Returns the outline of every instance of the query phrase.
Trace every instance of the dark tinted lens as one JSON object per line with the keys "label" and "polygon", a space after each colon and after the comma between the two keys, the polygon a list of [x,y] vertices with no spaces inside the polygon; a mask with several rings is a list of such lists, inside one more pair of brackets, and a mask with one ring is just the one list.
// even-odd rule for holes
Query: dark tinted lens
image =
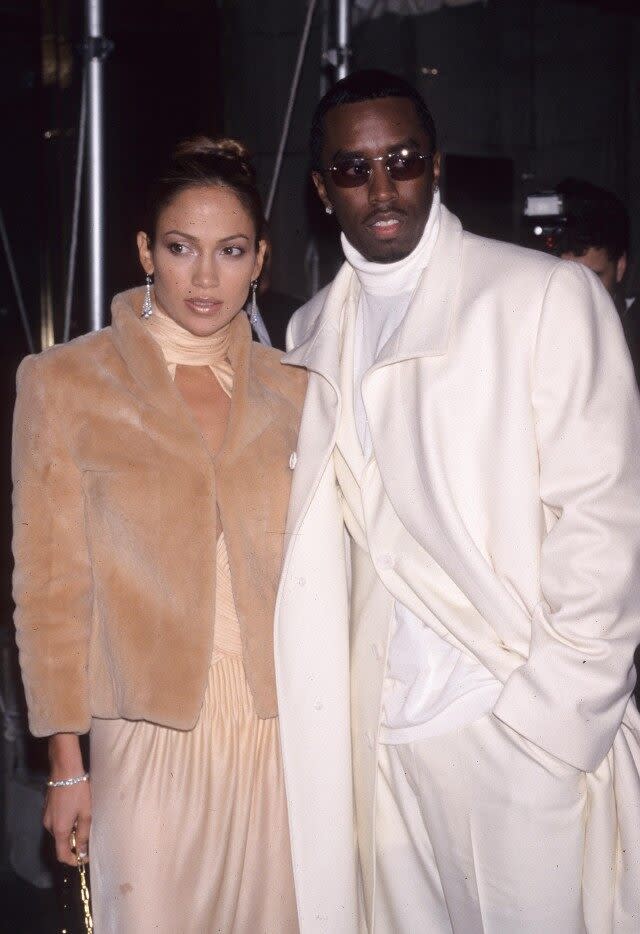
{"label": "dark tinted lens", "polygon": [[330,169],[332,178],[335,184],[341,187],[357,187],[366,183],[370,175],[371,170],[369,164],[366,160],[351,158],[337,161],[331,165]]}
{"label": "dark tinted lens", "polygon": [[397,181],[404,181],[416,179],[425,172],[426,158],[419,153],[415,152],[403,153],[392,154],[387,161],[387,169],[391,178]]}

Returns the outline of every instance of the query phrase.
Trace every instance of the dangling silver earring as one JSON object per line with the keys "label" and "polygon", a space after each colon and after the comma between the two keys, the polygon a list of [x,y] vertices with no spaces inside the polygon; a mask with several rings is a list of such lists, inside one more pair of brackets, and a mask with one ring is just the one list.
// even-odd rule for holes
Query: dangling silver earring
{"label": "dangling silver earring", "polygon": [[333,213],[333,207],[330,205],[325,205],[325,213],[328,215],[332,215]]}
{"label": "dangling silver earring", "polygon": [[151,274],[147,274],[145,278],[145,293],[142,308],[141,316],[143,319],[147,319],[153,314],[153,306],[151,292],[151,287],[153,279]]}
{"label": "dangling silver earring", "polygon": [[438,182],[436,180],[433,185],[433,192],[438,192],[440,187]]}
{"label": "dangling silver earring", "polygon": [[249,319],[252,326],[255,328],[259,321],[256,296],[258,284],[258,279],[253,279],[250,284],[251,298]]}

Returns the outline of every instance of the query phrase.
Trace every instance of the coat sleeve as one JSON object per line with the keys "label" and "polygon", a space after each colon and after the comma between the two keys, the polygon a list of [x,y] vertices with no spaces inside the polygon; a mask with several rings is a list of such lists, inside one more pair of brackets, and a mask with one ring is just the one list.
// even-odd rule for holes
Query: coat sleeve
{"label": "coat sleeve", "polygon": [[68,412],[55,398],[58,385],[41,357],[29,357],[18,370],[18,389],[14,420],[12,465],[13,485],[13,513],[14,591],[16,636],[29,714],[29,724],[33,735],[44,736],[59,732],[86,732],[90,724],[88,689],[88,645],[92,598],[92,580],[84,520],[82,476],[71,455],[63,427]]}
{"label": "coat sleeve", "polygon": [[532,399],[539,455],[540,495],[547,518],[547,533],[541,547],[540,600],[533,615],[529,659],[509,677],[494,710],[497,717],[534,743],[583,771],[593,771],[609,751],[635,684],[633,654],[640,637],[640,408],[634,376],[618,316],[610,299],[596,278],[577,264],[560,264],[550,278],[541,313],[532,372]]}

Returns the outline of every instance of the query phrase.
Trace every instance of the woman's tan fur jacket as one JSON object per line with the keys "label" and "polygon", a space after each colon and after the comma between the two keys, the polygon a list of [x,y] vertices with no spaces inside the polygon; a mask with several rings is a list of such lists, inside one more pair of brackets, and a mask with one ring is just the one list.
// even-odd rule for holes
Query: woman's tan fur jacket
{"label": "woman's tan fur jacket", "polygon": [[225,443],[215,462],[169,374],[161,350],[139,319],[141,289],[114,298],[112,326],[25,360],[19,369],[13,452],[16,629],[31,730],[36,735],[89,730],[91,717],[142,719],[181,730],[194,727],[201,708],[213,644],[217,507],[227,543],[234,596],[241,627],[245,669],[258,715],[266,718],[277,714],[273,653],[273,619],[291,477],[289,462],[295,447],[306,382],[305,374],[280,365],[280,354],[252,342],[247,316],[241,312],[232,322],[231,345],[234,385]]}

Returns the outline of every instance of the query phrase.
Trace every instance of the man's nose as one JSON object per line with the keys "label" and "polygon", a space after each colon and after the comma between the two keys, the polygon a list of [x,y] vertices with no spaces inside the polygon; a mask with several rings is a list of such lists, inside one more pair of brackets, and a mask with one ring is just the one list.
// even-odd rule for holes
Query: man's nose
{"label": "man's nose", "polygon": [[384,203],[395,200],[398,195],[398,190],[393,180],[390,176],[383,161],[371,162],[372,170],[369,182],[369,200],[373,203]]}

